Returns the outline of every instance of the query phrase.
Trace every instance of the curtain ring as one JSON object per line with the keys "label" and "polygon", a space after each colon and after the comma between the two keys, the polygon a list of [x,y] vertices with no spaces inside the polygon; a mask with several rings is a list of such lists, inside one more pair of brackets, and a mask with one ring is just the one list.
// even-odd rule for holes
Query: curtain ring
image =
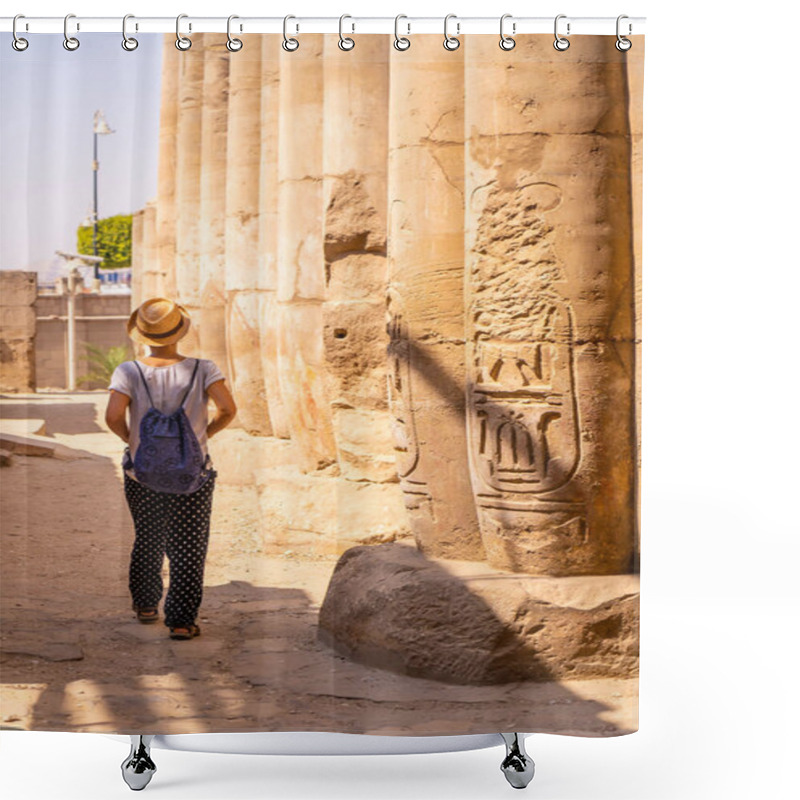
{"label": "curtain ring", "polygon": [[[180,22],[182,18],[187,18],[188,14],[179,14],[176,19],[176,40],[175,45],[178,50],[185,51],[191,47],[192,43],[191,39],[182,35],[180,31]],[[191,29],[191,23],[189,27]]]}
{"label": "curtain ring", "polygon": [[290,19],[297,19],[292,15],[288,15],[284,17],[283,28],[283,40],[282,45],[283,49],[289,52],[293,52],[299,48],[299,41],[296,39],[287,37],[287,21]]}
{"label": "curtain ring", "polygon": [[[560,14],[555,17],[554,28],[554,33],[555,37],[554,44],[554,48],[559,51],[562,52],[568,49],[570,45],[569,39],[559,36],[558,27],[559,20],[567,18],[568,15]],[[567,21],[567,37],[570,33],[570,23]]]}
{"label": "curtain ring", "polygon": [[[351,15],[345,14],[339,18],[339,40],[338,45],[341,50],[346,51],[353,50],[355,43],[352,38],[343,36],[343,20],[346,18],[352,19]],[[352,26],[354,32],[354,23]]]}
{"label": "curtain ring", "polygon": [[231,20],[240,18],[236,15],[232,15],[228,17],[227,28],[227,38],[226,47],[231,52],[239,52],[243,47],[243,43],[241,39],[231,37]]}
{"label": "curtain ring", "polygon": [[130,14],[126,14],[123,18],[122,27],[122,35],[123,37],[121,45],[126,51],[134,51],[138,46],[138,40],[135,38],[127,36],[126,26],[128,18],[134,18],[134,15]]}
{"label": "curtain ring", "polygon": [[[620,21],[623,19],[629,19],[628,15],[621,15],[617,18],[616,27],[616,32],[617,40],[615,44],[616,47],[619,51],[624,52],[632,48],[632,44],[631,40],[624,37],[620,34]],[[629,34],[630,32],[630,24],[629,26]]]}
{"label": "curtain ring", "polygon": [[74,14],[67,14],[64,19],[64,37],[63,46],[66,50],[71,51],[77,50],[80,44],[79,40],[75,37],[68,36],[68,20],[77,16]]}
{"label": "curtain ring", "polygon": [[[506,36],[504,33],[504,22],[506,18],[511,18],[512,14],[503,14],[500,19],[500,37],[499,46],[502,50],[507,51],[514,49],[516,42],[511,36]],[[515,23],[512,23],[512,33],[515,33]]]}
{"label": "curtain ring", "polygon": [[[401,18],[407,18],[407,16],[403,14],[396,16],[394,28],[394,47],[399,51],[403,51],[408,50],[411,45],[410,39],[404,37],[400,37],[398,31],[398,23]],[[407,22],[408,32],[410,34],[410,26]]]}
{"label": "curtain ring", "polygon": [[[449,19],[458,17],[456,14],[447,14],[444,20],[444,39],[443,44],[444,48],[450,51],[456,51],[460,45],[460,42],[458,38],[449,36],[448,31],[448,23]],[[459,25],[457,22],[456,29],[457,34],[459,31]]]}
{"label": "curtain ring", "polygon": [[12,31],[13,37],[12,42],[12,46],[16,51],[21,52],[27,49],[29,43],[27,39],[18,36],[16,28],[18,19],[25,18],[24,15],[18,14],[14,16],[12,24]]}

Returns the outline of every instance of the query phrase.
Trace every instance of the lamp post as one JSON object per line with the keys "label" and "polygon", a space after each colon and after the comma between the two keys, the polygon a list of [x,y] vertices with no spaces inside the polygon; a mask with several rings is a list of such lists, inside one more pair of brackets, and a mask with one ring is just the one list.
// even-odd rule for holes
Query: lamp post
{"label": "lamp post", "polygon": [[[97,238],[98,212],[98,173],[99,169],[98,152],[98,135],[103,135],[110,134],[114,132],[108,125],[101,110],[97,110],[94,114],[93,131],[93,160],[92,164],[93,176],[93,255],[98,257]],[[94,267],[94,278],[99,280],[99,262],[95,262]]]}

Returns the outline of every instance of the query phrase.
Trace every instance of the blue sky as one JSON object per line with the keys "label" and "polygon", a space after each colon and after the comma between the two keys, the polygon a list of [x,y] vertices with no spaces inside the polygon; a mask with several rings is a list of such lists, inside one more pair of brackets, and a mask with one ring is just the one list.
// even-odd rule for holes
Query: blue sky
{"label": "blue sky", "polygon": [[40,34],[29,36],[30,46],[21,54],[12,49],[10,33],[0,37],[0,268],[37,270],[43,279],[52,270],[55,250],[76,251],[76,230],[92,208],[92,137],[94,111],[101,108],[114,134],[98,137],[99,183],[99,217],[136,211],[156,195],[162,34],[138,35],[139,48],[127,53],[121,46],[119,33],[83,36],[78,51],[65,51],[61,34]]}

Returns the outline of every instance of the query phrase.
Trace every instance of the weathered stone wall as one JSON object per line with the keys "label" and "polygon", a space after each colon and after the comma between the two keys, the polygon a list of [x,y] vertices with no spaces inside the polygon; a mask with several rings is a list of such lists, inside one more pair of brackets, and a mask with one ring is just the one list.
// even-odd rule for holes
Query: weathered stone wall
{"label": "weathered stone wall", "polygon": [[37,292],[37,273],[18,270],[1,270],[0,275],[0,392],[23,392],[34,391],[36,384],[35,344],[36,330],[36,314],[34,306]]}
{"label": "weathered stone wall", "polygon": [[[41,318],[67,316],[67,298],[63,295],[39,295],[36,299],[35,316],[39,318],[36,324],[36,389],[48,388],[67,389],[67,320]],[[77,379],[91,371],[91,366],[86,358],[86,342],[105,351],[113,346],[130,345],[124,320],[108,320],[86,321],[76,320],[75,327],[78,356],[76,375]],[[80,294],[76,297],[75,316],[122,316],[130,313],[130,298],[126,295],[110,295]],[[80,389],[105,387],[95,382],[79,385]]]}
{"label": "weathered stone wall", "polygon": [[636,543],[638,280],[639,259],[634,227],[641,126],[632,125],[628,97],[640,81],[608,37],[580,37],[564,54],[553,50],[551,36],[520,36],[513,52],[502,52],[494,37],[465,37],[458,52],[445,51],[439,35],[416,35],[409,51],[397,52],[388,36],[363,36],[353,51],[341,52],[336,35],[303,35],[298,52],[286,53],[277,36],[248,37],[241,53],[227,53],[222,38],[203,33],[185,53],[165,40],[160,178],[154,226],[144,212],[136,245],[146,251],[155,235],[159,278],[192,313],[195,331],[184,349],[216,360],[231,380],[248,453],[223,480],[257,483],[265,543],[339,552],[355,542],[383,542],[406,536],[428,557],[485,560],[506,571],[551,576],[629,573]]}

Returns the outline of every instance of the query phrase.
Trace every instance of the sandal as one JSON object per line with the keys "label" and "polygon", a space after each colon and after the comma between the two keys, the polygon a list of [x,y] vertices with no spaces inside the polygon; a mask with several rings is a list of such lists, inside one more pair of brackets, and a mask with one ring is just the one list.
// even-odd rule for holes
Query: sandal
{"label": "sandal", "polygon": [[159,618],[158,611],[158,607],[141,607],[133,606],[134,610],[139,621],[143,623],[148,623],[157,621]]}
{"label": "sandal", "polygon": [[176,639],[187,640],[200,635],[200,627],[194,623],[188,626],[170,627],[170,639]]}

